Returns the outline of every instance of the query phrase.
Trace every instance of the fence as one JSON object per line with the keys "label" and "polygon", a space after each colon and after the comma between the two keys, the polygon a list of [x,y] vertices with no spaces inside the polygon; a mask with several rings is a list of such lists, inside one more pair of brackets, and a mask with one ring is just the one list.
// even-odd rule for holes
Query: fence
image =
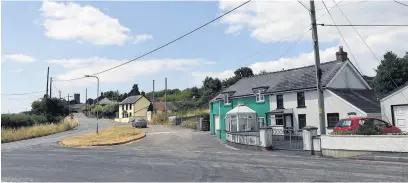
{"label": "fence", "polygon": [[275,129],[277,128],[273,129],[272,136],[273,148],[276,149],[296,150],[303,150],[303,139],[302,130],[291,129],[287,128],[283,129]]}

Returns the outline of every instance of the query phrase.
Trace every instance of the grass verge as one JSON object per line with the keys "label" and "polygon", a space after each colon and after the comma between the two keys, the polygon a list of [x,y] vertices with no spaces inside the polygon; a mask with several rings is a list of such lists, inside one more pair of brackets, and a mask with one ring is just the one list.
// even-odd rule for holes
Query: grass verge
{"label": "grass verge", "polygon": [[2,129],[1,134],[1,143],[13,142],[14,141],[23,140],[38,137],[49,135],[65,131],[72,129],[78,125],[78,120],[74,118],[75,119],[70,119],[68,116],[64,121],[59,123],[45,124],[36,125],[28,127],[23,127],[15,129]]}
{"label": "grass verge", "polygon": [[181,127],[188,128],[196,130],[197,128],[196,124],[197,126],[197,121],[191,121],[187,120],[189,121],[183,121],[180,125]]}
{"label": "grass verge", "polygon": [[137,140],[144,137],[145,133],[143,130],[132,127],[132,126],[117,125],[112,127],[101,130],[99,133],[100,134],[92,133],[78,136],[70,137],[64,139],[59,143],[63,146],[75,147],[88,146],[99,146],[114,145],[121,144]]}

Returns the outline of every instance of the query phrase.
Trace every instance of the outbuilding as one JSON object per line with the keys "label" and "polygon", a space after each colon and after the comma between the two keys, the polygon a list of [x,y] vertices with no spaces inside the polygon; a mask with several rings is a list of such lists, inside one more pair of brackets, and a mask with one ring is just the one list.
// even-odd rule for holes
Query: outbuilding
{"label": "outbuilding", "polygon": [[408,131],[408,82],[391,92],[385,97],[380,100],[382,116],[383,120],[387,121],[395,126],[399,128],[403,131]]}

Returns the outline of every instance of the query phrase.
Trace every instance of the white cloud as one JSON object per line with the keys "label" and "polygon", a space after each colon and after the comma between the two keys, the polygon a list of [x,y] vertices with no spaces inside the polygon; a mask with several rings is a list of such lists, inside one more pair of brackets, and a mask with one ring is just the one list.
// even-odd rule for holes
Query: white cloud
{"label": "white cloud", "polygon": [[239,35],[241,29],[243,29],[243,26],[241,25],[232,25],[231,27],[230,25],[227,29],[226,31],[225,29],[225,34],[238,35]]}
{"label": "white cloud", "polygon": [[13,61],[21,63],[30,63],[35,61],[36,60],[32,57],[27,55],[21,54],[9,54],[4,56],[6,60]]}
{"label": "white cloud", "polygon": [[[228,25],[226,32],[234,29],[234,26],[242,26],[249,31],[251,37],[263,42],[274,42],[279,41],[294,34],[298,35],[302,35],[304,30],[310,25],[310,17],[302,5],[295,1],[253,1],[243,7],[222,19],[221,23]],[[349,1],[344,1],[339,6],[350,21],[354,24],[408,24],[408,15],[406,12],[406,8],[392,1],[367,1],[360,3]],[[369,75],[374,75],[375,73],[373,69],[377,67],[378,62],[369,51],[352,27],[339,27],[342,33],[350,47],[350,51],[346,46],[336,28],[334,27],[323,27],[319,26],[318,29],[320,43],[336,43],[335,47],[324,50],[321,50],[321,55],[328,50],[336,51],[338,46],[344,46],[345,51],[349,52],[349,58],[354,62],[351,53],[353,53],[364,74]],[[393,51],[402,57],[407,50],[406,43],[408,41],[408,27],[356,27],[360,34],[379,59],[387,51]],[[261,65],[265,66],[271,70],[275,70],[272,65],[281,67],[298,66],[308,63],[313,64],[310,60],[303,60],[308,55],[313,56],[311,52],[300,54],[299,56],[291,58],[283,58],[275,61],[258,63],[252,65],[256,69],[260,68],[256,65]],[[321,16],[327,12],[321,1],[315,1],[317,12],[318,21],[318,23],[333,24],[333,22],[328,14]],[[336,6],[330,11],[337,24],[349,24],[347,20]],[[220,1],[219,8],[223,13],[243,2],[241,1]],[[334,52],[330,53],[326,53],[329,57],[325,59],[321,57],[321,61],[327,61],[334,60]],[[335,5],[332,1],[324,1],[329,9]],[[304,40],[311,41],[311,33],[302,39]],[[289,39],[293,43],[299,36],[294,36]],[[272,63],[276,61],[280,63]]]}
{"label": "white cloud", "polygon": [[139,34],[141,35],[136,35],[134,39],[134,44],[138,44],[146,41],[149,40],[153,39],[153,36],[148,34]]}
{"label": "white cloud", "polygon": [[48,37],[60,40],[76,40],[88,42],[97,45],[118,45],[122,46],[127,41],[131,40],[133,36],[130,36],[130,29],[120,24],[119,20],[105,14],[95,7],[88,5],[83,6],[73,3],[53,2],[46,0],[43,3],[41,8],[42,14],[45,19],[43,25],[45,29],[45,35]]}
{"label": "white cloud", "polygon": [[[155,60],[144,60],[136,61],[102,74],[98,75],[101,83],[119,83],[131,80],[138,76],[149,75],[168,70],[184,70],[190,67],[199,66],[203,64],[212,64],[213,62],[202,59],[159,59]],[[60,59],[46,61],[51,64],[58,64],[70,70],[57,76],[55,80],[63,80],[81,77],[87,74],[92,74],[110,68],[128,61],[129,60],[118,60],[96,57],[89,58]],[[95,80],[89,79],[82,79],[68,84],[71,86],[75,85],[78,86],[83,86],[91,83]],[[61,82],[59,83],[63,84],[66,82]]]}
{"label": "white cloud", "polygon": [[217,72],[192,72],[193,81],[195,86],[200,86],[202,85],[202,81],[208,76],[209,77],[217,78],[221,80],[234,76],[234,71],[230,70],[225,70],[227,71]]}
{"label": "white cloud", "polygon": [[7,71],[10,73],[19,73],[23,71],[23,69],[11,69]]}

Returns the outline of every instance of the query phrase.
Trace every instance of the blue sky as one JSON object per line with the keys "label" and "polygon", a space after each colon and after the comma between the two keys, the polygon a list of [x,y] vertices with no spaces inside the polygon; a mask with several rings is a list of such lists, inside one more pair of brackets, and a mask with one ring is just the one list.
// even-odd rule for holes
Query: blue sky
{"label": "blue sky", "polygon": [[[50,66],[50,76],[61,79],[67,79],[102,70],[138,56],[163,44],[212,19],[238,4],[231,2],[221,2],[214,1],[202,2],[80,2],[2,2],[2,94],[40,91],[45,89],[46,67]],[[132,63],[119,68],[114,72],[101,75],[100,91],[115,90],[127,93],[135,82],[141,90],[148,92],[152,90],[152,80],[156,80],[156,90],[164,89],[164,78],[168,77],[168,88],[182,88],[200,86],[202,79],[207,75],[223,79],[230,76],[234,70],[242,66],[249,66],[256,72],[262,69],[270,71],[312,64],[312,46],[310,32],[281,58],[280,57],[298,38],[309,24],[307,12],[298,4],[291,2],[287,4],[277,4],[299,13],[293,19],[282,12],[275,11],[277,16],[267,16],[253,3],[234,14],[210,25],[195,33],[161,50]],[[93,78],[69,82],[55,82],[55,86],[62,91],[62,95],[81,93],[81,101],[85,100],[85,88],[88,88],[88,97],[95,97],[96,87]],[[2,96],[2,112],[18,112],[30,107],[31,102],[43,94],[19,96]],[[336,32],[332,29],[322,36],[320,47],[323,61],[334,60],[334,53],[341,41]],[[278,41],[291,35],[296,35],[281,47]],[[368,75],[372,74],[373,65],[366,71]],[[290,26],[284,30],[279,30],[279,27],[284,27],[288,22]],[[365,51],[358,51],[357,55],[365,56]],[[269,17],[280,17],[279,22]],[[382,32],[370,33],[368,30],[366,35],[377,34]],[[134,43],[137,37],[141,38],[137,44]],[[265,7],[278,5],[269,3]],[[354,10],[350,7],[351,17]],[[381,49],[393,48],[393,45]],[[331,20],[326,16],[326,21]]]}

